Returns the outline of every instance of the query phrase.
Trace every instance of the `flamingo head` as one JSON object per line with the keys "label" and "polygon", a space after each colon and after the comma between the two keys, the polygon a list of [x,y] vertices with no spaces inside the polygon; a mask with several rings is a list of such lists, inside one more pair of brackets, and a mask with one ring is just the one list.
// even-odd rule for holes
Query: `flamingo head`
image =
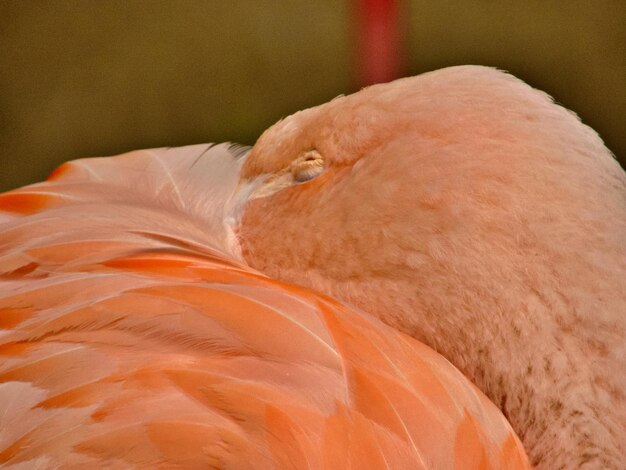
{"label": "flamingo head", "polygon": [[[545,203],[545,197],[554,192],[555,180],[570,177],[580,180],[580,164],[568,162],[559,140],[588,152],[605,149],[595,133],[581,125],[569,112],[554,105],[547,95],[502,72],[484,67],[463,66],[450,68],[365,89],[353,95],[339,97],[326,104],[293,114],[267,130],[250,152],[242,170],[242,183],[251,194],[238,229],[245,259],[254,267],[272,276],[303,284],[347,300],[414,336],[443,348],[452,326],[461,331],[467,323],[476,321],[489,328],[490,316],[475,309],[488,301],[498,302],[507,296],[502,286],[519,276],[520,263],[528,263],[517,250],[520,241],[532,246],[536,241],[526,227],[529,217],[548,216],[560,208]],[[581,126],[584,133],[567,133],[568,126]]]}

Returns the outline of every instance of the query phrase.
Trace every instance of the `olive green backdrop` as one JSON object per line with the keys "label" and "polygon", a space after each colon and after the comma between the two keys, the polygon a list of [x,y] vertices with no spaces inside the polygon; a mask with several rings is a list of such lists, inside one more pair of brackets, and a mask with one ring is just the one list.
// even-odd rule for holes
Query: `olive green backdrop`
{"label": "olive green backdrop", "polygon": [[[189,0],[66,1],[0,0],[0,191],[43,179],[59,162],[79,157],[116,154],[130,149],[226,140],[252,143],[264,129],[285,115],[358,88],[354,80],[353,3],[349,1]],[[552,94],[558,101],[579,114],[584,121],[596,129],[624,165],[626,140],[622,131],[626,116],[626,1],[527,0],[523,1],[415,0],[403,5],[406,33],[407,75],[451,65],[472,63],[497,66]]]}

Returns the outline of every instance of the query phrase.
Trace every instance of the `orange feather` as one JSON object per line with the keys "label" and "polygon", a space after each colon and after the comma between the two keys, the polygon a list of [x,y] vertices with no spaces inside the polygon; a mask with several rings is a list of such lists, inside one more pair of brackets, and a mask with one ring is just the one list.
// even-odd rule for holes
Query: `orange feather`
{"label": "orange feather", "polygon": [[[0,209],[12,213],[0,227],[0,465],[33,468],[433,468],[529,468],[521,444],[498,409],[444,358],[418,342],[359,311],[310,290],[271,279],[245,266],[233,246],[222,216],[232,200],[237,181],[226,176],[239,165],[227,146],[181,148],[152,150],[109,159],[84,160],[67,165],[49,181],[10,193],[12,201],[53,193],[55,204],[17,212],[6,202]],[[204,160],[219,160],[226,170],[209,175]],[[221,189],[202,191],[212,178],[220,181]]]}

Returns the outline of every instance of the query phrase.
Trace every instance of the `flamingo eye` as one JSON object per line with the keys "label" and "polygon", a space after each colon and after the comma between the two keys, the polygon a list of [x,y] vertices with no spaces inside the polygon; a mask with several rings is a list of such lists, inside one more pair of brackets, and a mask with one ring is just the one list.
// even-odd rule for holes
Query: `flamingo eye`
{"label": "flamingo eye", "polygon": [[312,150],[307,152],[293,162],[290,168],[292,176],[296,182],[301,183],[309,181],[320,175],[324,170],[324,160],[320,153],[316,150]]}
{"label": "flamingo eye", "polygon": [[262,175],[258,178],[256,182],[247,182],[254,187],[246,198],[253,199],[270,196],[284,189],[292,186],[296,184],[308,182],[323,173],[324,169],[324,160],[321,154],[316,150],[309,150],[298,157],[287,166],[278,172]]}

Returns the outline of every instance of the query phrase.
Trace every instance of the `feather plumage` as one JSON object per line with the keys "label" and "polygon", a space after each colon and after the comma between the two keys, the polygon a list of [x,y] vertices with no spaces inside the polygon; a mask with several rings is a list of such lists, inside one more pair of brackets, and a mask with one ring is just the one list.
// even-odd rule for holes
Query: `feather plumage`
{"label": "feather plumage", "polygon": [[227,217],[237,211],[236,176],[242,150],[221,145],[143,151],[112,158],[83,160],[64,165],[46,182],[0,196],[0,464],[8,468],[173,468],[528,468],[521,444],[502,415],[462,374],[437,353],[365,314],[315,292],[268,278],[242,264]]}

